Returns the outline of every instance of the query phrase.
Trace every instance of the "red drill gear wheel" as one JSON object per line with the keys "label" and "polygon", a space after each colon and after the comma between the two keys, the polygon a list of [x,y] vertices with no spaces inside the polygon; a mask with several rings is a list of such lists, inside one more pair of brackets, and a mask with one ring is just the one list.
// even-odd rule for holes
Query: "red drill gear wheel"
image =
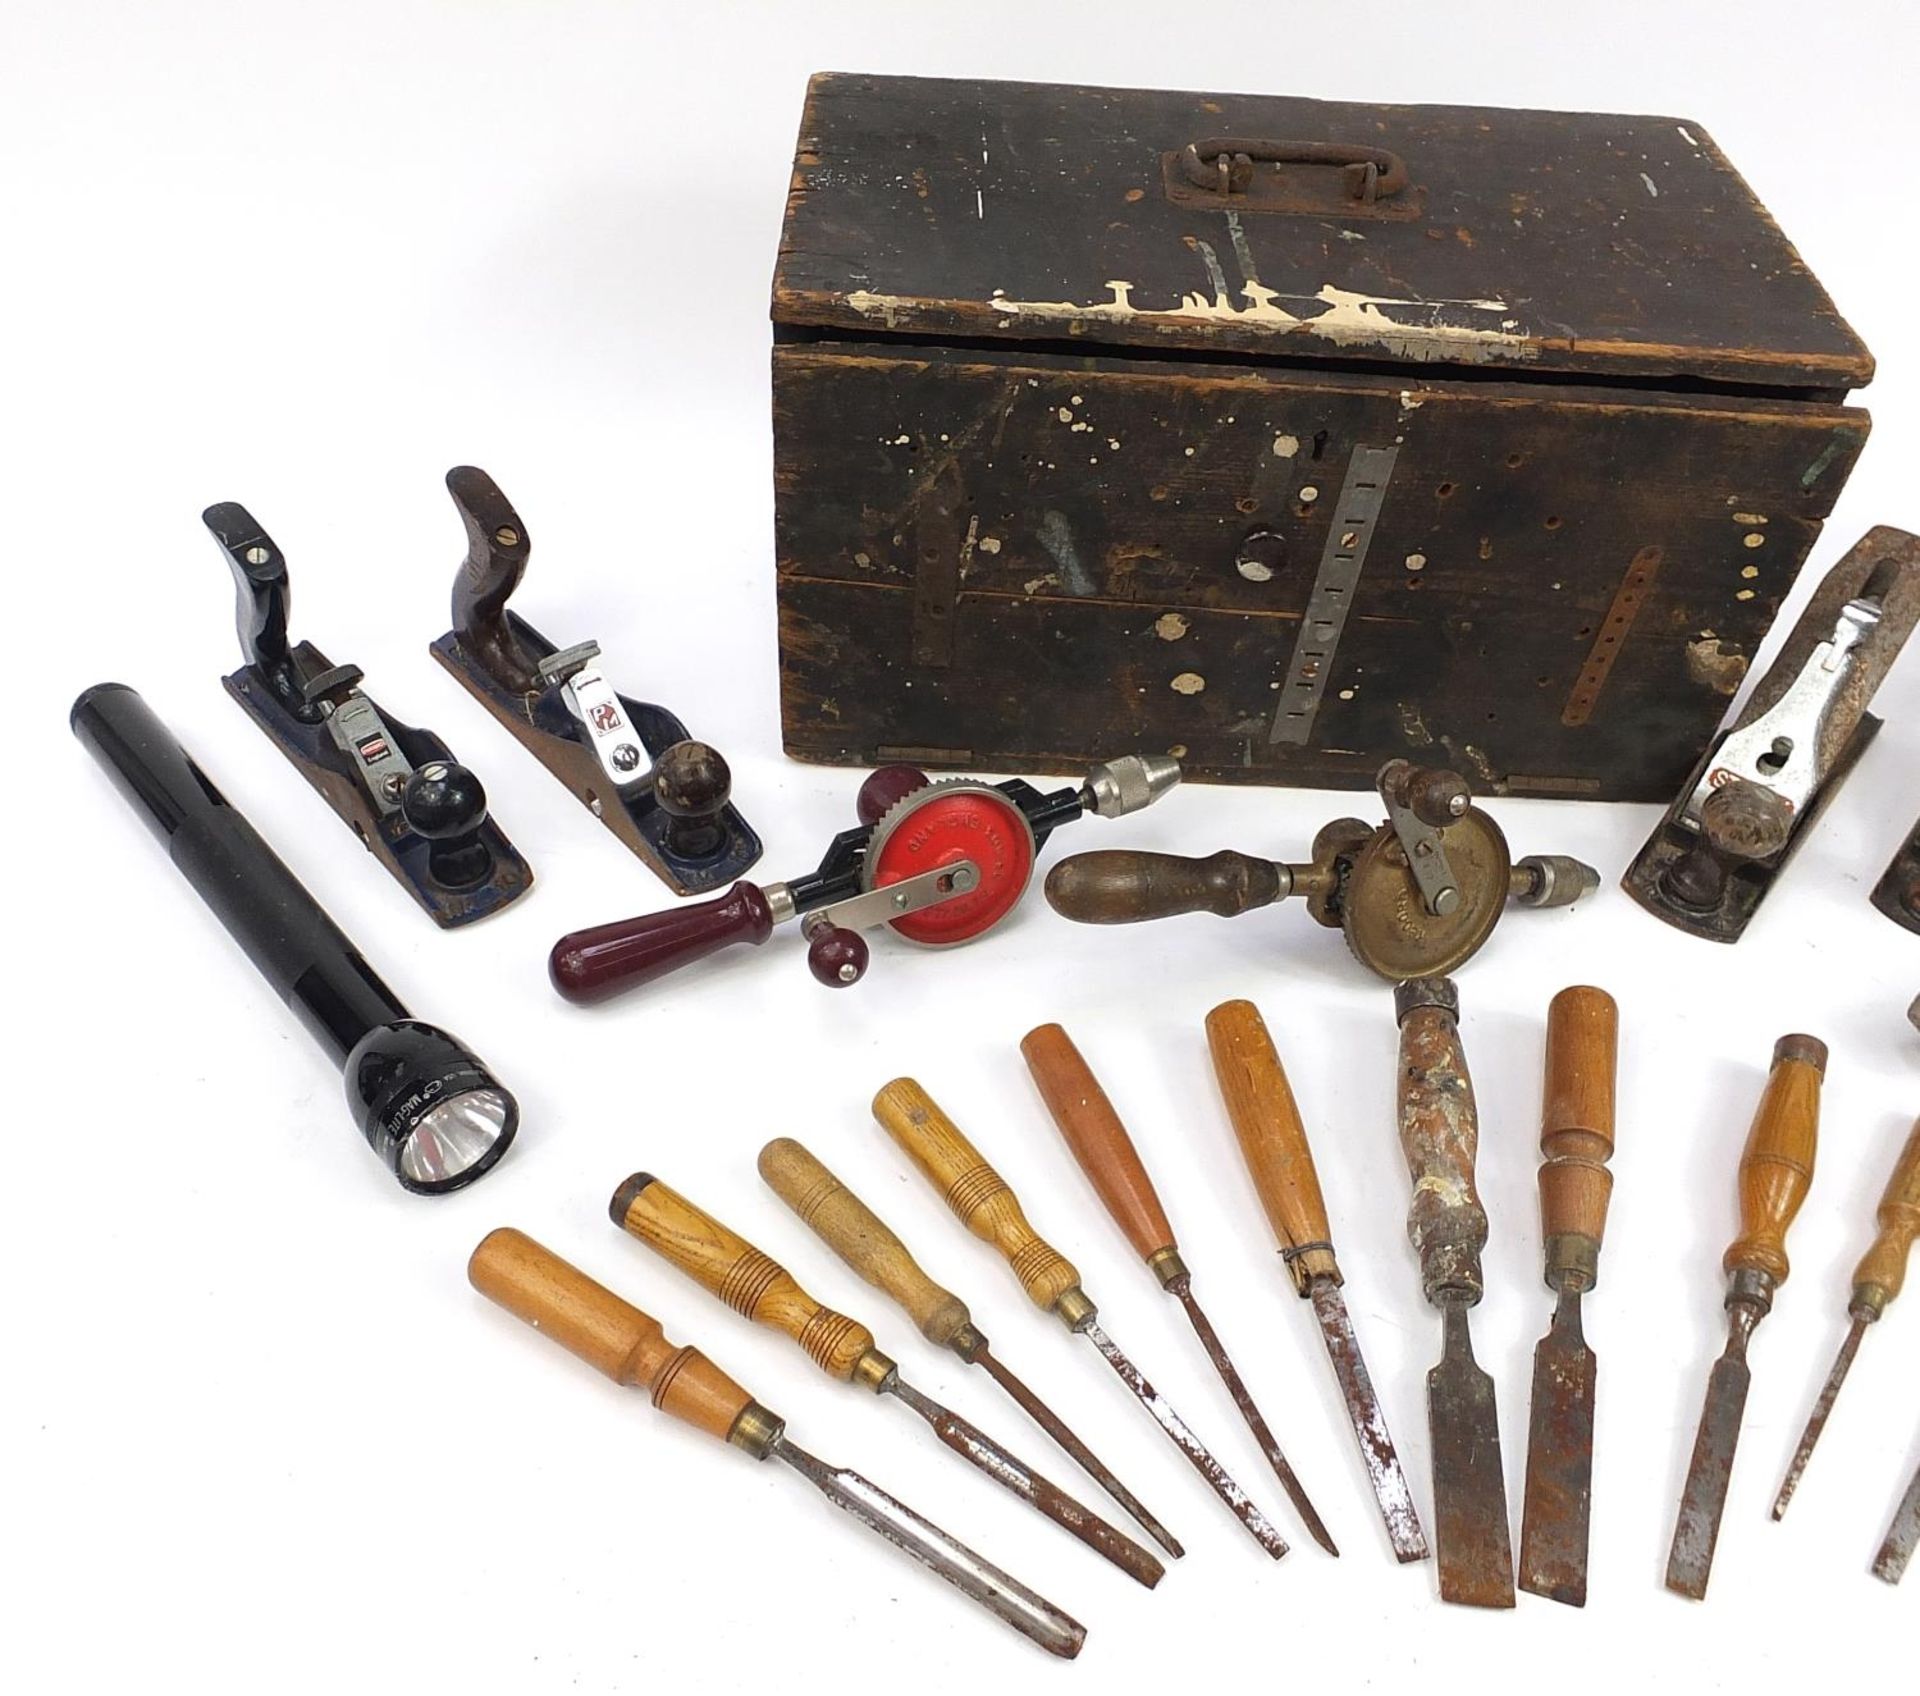
{"label": "red drill gear wheel", "polygon": [[966,778],[934,782],[903,797],[876,824],[862,864],[862,887],[872,890],[961,861],[972,861],[979,875],[973,890],[889,923],[892,929],[909,940],[929,946],[951,946],[969,941],[995,926],[1017,904],[1030,879],[1037,854],[1032,827],[1018,806],[995,787]]}

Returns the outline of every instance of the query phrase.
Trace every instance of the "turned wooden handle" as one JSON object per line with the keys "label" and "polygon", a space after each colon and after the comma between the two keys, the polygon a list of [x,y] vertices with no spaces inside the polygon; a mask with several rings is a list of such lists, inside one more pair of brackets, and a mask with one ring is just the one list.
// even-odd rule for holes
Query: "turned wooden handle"
{"label": "turned wooden handle", "polygon": [[1429,1302],[1463,1297],[1469,1306],[1478,1302],[1484,1290],[1480,1255],[1489,1235],[1488,1219],[1475,1185],[1478,1132],[1476,1103],[1457,1024],[1457,993],[1450,979],[1434,978],[1402,983],[1395,992],[1400,1021],[1398,1129],[1414,1188],[1407,1231],[1421,1259],[1423,1288]]}
{"label": "turned wooden handle", "polygon": [[549,956],[549,979],[559,995],[576,1004],[590,1004],[663,977],[722,948],[741,942],[758,945],[769,939],[775,922],[763,890],[744,880],[712,899],[570,933],[555,942]]}
{"label": "turned wooden handle", "polygon": [[818,1302],[779,1264],[659,1180],[645,1173],[632,1175],[615,1193],[610,1211],[617,1223],[743,1316],[790,1336],[828,1376],[850,1382],[876,1352],[872,1335],[865,1327]]}
{"label": "turned wooden handle", "polygon": [[1150,1263],[1177,1247],[1174,1233],[1130,1135],[1081,1053],[1059,1024],[1046,1024],[1028,1033],[1019,1044],[1041,1096],[1074,1156],[1135,1252]]}
{"label": "turned wooden handle", "polygon": [[1775,1286],[1786,1281],[1790,1270],[1784,1239],[1809,1190],[1816,1156],[1820,1093],[1827,1056],[1826,1046],[1813,1037],[1789,1034],[1776,1043],[1770,1073],[1748,1135],[1739,1168],[1740,1234],[1722,1257],[1725,1271],[1764,1274]]}
{"label": "turned wooden handle", "polygon": [[1271,1036],[1257,1007],[1248,1000],[1232,1000],[1213,1008],[1205,1022],[1215,1072],[1241,1151],[1299,1293],[1307,1295],[1316,1276],[1341,1282],[1322,1190],[1300,1112]]}
{"label": "turned wooden handle", "polygon": [[659,1321],[636,1308],[516,1228],[500,1228],[491,1233],[475,1248],[468,1265],[469,1282],[481,1293],[619,1384],[649,1389],[655,1407],[715,1437],[727,1440],[742,1413],[754,1405],[752,1396],[698,1351],[668,1342]]}
{"label": "turned wooden handle", "polygon": [[1288,893],[1291,884],[1277,864],[1230,850],[1199,858],[1130,850],[1098,850],[1069,856],[1053,868],[1045,883],[1045,897],[1054,910],[1072,921],[1093,924],[1124,924],[1199,911],[1229,917],[1272,903]]}
{"label": "turned wooden handle", "polygon": [[1879,1234],[1854,1271],[1853,1305],[1878,1316],[1901,1292],[1912,1247],[1920,1235],[1920,1118],[1916,1118],[1875,1213]]}
{"label": "turned wooden handle", "polygon": [[866,1282],[904,1308],[925,1337],[937,1346],[950,1347],[972,1324],[966,1303],[928,1277],[897,1236],[809,1150],[792,1138],[777,1138],[764,1145],[757,1162],[761,1176],[794,1213]]}
{"label": "turned wooden handle", "polygon": [[1012,1190],[916,1081],[902,1077],[883,1086],[872,1102],[876,1119],[934,1186],[955,1216],[976,1236],[993,1245],[1008,1262],[1031,1301],[1071,1322],[1092,1311],[1079,1289],[1080,1277],[1074,1266],[1035,1233]]}
{"label": "turned wooden handle", "polygon": [[1614,999],[1602,989],[1575,985],[1558,992],[1549,1006],[1540,1146],[1544,1159],[1538,1177],[1545,1255],[1545,1277],[1550,1288],[1584,1291],[1594,1287],[1613,1183],[1607,1163],[1614,1147],[1618,1012]]}

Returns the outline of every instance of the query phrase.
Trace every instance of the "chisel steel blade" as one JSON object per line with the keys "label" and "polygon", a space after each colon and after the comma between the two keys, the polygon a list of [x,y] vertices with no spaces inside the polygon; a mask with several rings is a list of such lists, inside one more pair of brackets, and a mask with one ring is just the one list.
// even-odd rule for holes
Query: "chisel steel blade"
{"label": "chisel steel blade", "polygon": [[1430,1558],[1430,1551],[1409,1486],[1353,1330],[1352,1322],[1338,1283],[1328,1276],[1313,1279],[1309,1294],[1322,1337],[1396,1560],[1406,1563]]}
{"label": "chisel steel blade", "polygon": [[1798,1486],[1799,1481],[1823,1432],[1864,1336],[1866,1321],[1857,1318],[1850,1327],[1810,1415],[1773,1505],[1771,1516],[1776,1522],[1782,1518]]}
{"label": "chisel steel blade", "polygon": [[1705,1596],[1750,1383],[1750,1372],[1742,1346],[1737,1353],[1731,1340],[1727,1351],[1714,1364],[1709,1380],[1670,1553],[1665,1582],[1668,1589],[1697,1600]]}
{"label": "chisel steel blade", "polygon": [[1582,1336],[1578,1295],[1563,1291],[1550,1330],[1537,1346],[1534,1359],[1529,1440],[1518,1579],[1521,1589],[1572,1606],[1583,1606],[1586,1601],[1597,1371],[1597,1360]]}
{"label": "chisel steel blade", "polygon": [[1433,1466],[1439,1590],[1444,1601],[1470,1606],[1507,1608],[1515,1605],[1513,1566],[1493,1379],[1473,1360],[1465,1307],[1452,1303],[1445,1308],[1446,1338],[1442,1360],[1428,1374],[1428,1399]]}
{"label": "chisel steel blade", "polygon": [[853,1470],[829,1466],[782,1436],[769,1451],[803,1475],[835,1505],[966,1594],[1051,1654],[1067,1659],[1077,1656],[1085,1640],[1084,1626]]}
{"label": "chisel steel blade", "polygon": [[1920,1539],[1920,1470],[1916,1470],[1879,1551],[1872,1570],[1875,1576],[1890,1584],[1899,1583]]}

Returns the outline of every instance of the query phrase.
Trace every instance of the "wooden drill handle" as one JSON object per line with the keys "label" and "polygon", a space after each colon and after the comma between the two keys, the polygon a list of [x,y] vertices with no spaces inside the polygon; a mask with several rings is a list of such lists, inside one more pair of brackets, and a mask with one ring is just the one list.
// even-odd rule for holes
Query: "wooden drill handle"
{"label": "wooden drill handle", "polygon": [[1614,1149],[1618,1008],[1609,993],[1587,985],[1560,990],[1549,1005],[1540,1145],[1544,1160],[1538,1175],[1547,1284],[1556,1290],[1565,1287],[1581,1292],[1594,1287],[1612,1187],[1608,1161]]}
{"label": "wooden drill handle", "polygon": [[1478,1302],[1484,1290],[1480,1255],[1489,1235],[1488,1219],[1475,1185],[1478,1134],[1477,1107],[1457,1024],[1457,994],[1450,980],[1436,977],[1403,984],[1395,991],[1400,1020],[1398,1119],[1400,1139],[1413,1182],[1413,1200],[1408,1219],[1408,1234],[1420,1256],[1424,1292],[1430,1303],[1463,1298],[1468,1306]]}
{"label": "wooden drill handle", "polygon": [[818,1302],[779,1264],[659,1180],[645,1173],[632,1175],[615,1193],[610,1211],[617,1223],[743,1316],[788,1335],[830,1377],[850,1382],[875,1353],[873,1335],[863,1326]]}
{"label": "wooden drill handle", "polygon": [[1045,896],[1054,910],[1072,921],[1093,924],[1131,923],[1196,912],[1228,917],[1272,903],[1291,892],[1283,866],[1230,850],[1199,858],[1130,850],[1095,850],[1063,859],[1046,879]]}
{"label": "wooden drill handle", "polygon": [[468,1275],[473,1287],[619,1384],[649,1389],[655,1407],[717,1438],[728,1439],[742,1413],[754,1405],[752,1396],[698,1351],[668,1342],[659,1321],[631,1305],[520,1231],[501,1227],[484,1238],[470,1257]]}
{"label": "wooden drill handle", "polygon": [[1135,1252],[1150,1264],[1178,1247],[1160,1200],[1126,1128],[1082,1055],[1060,1024],[1046,1024],[1031,1031],[1021,1040],[1021,1051],[1045,1103],[1074,1156]]}
{"label": "wooden drill handle", "polygon": [[1810,1188],[1816,1153],[1820,1093],[1827,1056],[1826,1046],[1811,1036],[1789,1035],[1776,1042],[1770,1073],[1748,1135],[1739,1168],[1740,1234],[1722,1257],[1725,1271],[1759,1274],[1776,1286],[1787,1279],[1790,1269],[1784,1239]]}
{"label": "wooden drill handle", "polygon": [[1870,1310],[1876,1318],[1901,1292],[1911,1249],[1920,1235],[1920,1118],[1916,1118],[1875,1213],[1880,1232],[1854,1271],[1853,1305]]}
{"label": "wooden drill handle", "polygon": [[1242,1153],[1298,1291],[1305,1296],[1317,1276],[1341,1282],[1322,1190],[1301,1115],[1271,1036],[1257,1007],[1248,1000],[1232,1000],[1213,1008],[1205,1022],[1215,1073]]}
{"label": "wooden drill handle", "polygon": [[792,1138],[777,1138],[764,1145],[757,1162],[761,1176],[794,1213],[865,1281],[904,1308],[925,1337],[937,1346],[949,1347],[971,1327],[970,1312],[963,1301],[928,1277],[896,1235],[808,1149]]}
{"label": "wooden drill handle", "polygon": [[762,944],[769,938],[776,923],[763,890],[743,880],[713,899],[569,933],[555,942],[549,956],[549,979],[559,995],[576,1004],[591,1004],[661,978],[720,949],[737,943]]}
{"label": "wooden drill handle", "polygon": [[976,1236],[993,1245],[1009,1263],[1031,1301],[1073,1323],[1093,1310],[1079,1289],[1079,1272],[1033,1230],[1012,1190],[916,1081],[902,1077],[884,1085],[873,1100],[873,1115],[934,1186],[955,1216]]}

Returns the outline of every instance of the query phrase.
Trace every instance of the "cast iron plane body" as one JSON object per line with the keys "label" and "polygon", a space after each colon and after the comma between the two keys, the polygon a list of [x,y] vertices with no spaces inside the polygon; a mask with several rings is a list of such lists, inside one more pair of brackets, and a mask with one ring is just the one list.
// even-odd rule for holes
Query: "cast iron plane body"
{"label": "cast iron plane body", "polygon": [[246,663],[223,679],[226,690],[379,860],[443,929],[465,925],[501,909],[532,887],[532,869],[487,813],[484,789],[437,735],[394,718],[359,687],[363,675],[356,666],[335,666],[311,642],[288,643],[289,580],[284,555],[243,506],[230,502],[210,506],[202,516],[233,570],[238,592],[237,627]]}
{"label": "cast iron plane body", "polygon": [[808,89],[772,292],[776,535],[785,747],[801,760],[1013,771],[1069,769],[1113,746],[1167,749],[1200,781],[1360,789],[1388,758],[1453,765],[1483,794],[1666,801],[1706,747],[1840,492],[1870,427],[1844,397],[1871,378],[1872,357],[1704,128],[1678,119],[861,75],[820,75]]}

